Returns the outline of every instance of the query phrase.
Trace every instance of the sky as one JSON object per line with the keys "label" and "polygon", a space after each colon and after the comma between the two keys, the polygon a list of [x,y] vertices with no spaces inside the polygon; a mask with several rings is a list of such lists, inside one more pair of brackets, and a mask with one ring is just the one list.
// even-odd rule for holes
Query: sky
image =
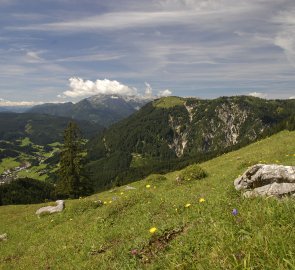
{"label": "sky", "polygon": [[42,102],[55,102],[76,101],[95,94],[150,95],[165,96],[170,95],[215,98],[220,96],[251,95],[266,98],[295,98],[295,0],[107,0],[0,0],[0,104],[19,105],[30,105]]}

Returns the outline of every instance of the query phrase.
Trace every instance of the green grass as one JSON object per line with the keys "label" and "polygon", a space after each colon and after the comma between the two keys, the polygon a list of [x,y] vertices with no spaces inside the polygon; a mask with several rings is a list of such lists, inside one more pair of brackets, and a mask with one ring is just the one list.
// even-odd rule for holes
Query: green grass
{"label": "green grass", "polygon": [[25,170],[23,170],[18,173],[18,177],[21,178],[28,177],[34,179],[40,180],[41,181],[45,181],[48,176],[45,174],[40,175],[42,174],[39,172],[43,170],[47,167],[46,164],[43,163],[38,166],[34,166],[29,168]]}
{"label": "green grass", "polygon": [[12,168],[16,167],[20,165],[20,162],[17,161],[13,158],[6,158],[2,159],[2,160],[0,164],[0,174],[1,174],[5,171]]}
{"label": "green grass", "polygon": [[27,146],[33,143],[30,141],[30,138],[26,137],[22,139],[20,143],[20,146],[25,147],[23,146]]}
{"label": "green grass", "polygon": [[58,147],[58,148],[63,145],[59,142],[55,142],[47,145],[50,145],[48,146],[54,147]]}
{"label": "green grass", "polygon": [[170,97],[165,97],[155,101],[153,103],[154,106],[160,108],[169,108],[177,106],[182,105],[185,103],[185,100],[179,97],[176,97],[172,96]]}
{"label": "green grass", "polygon": [[[0,243],[0,264],[2,269],[295,269],[295,204],[293,199],[282,199],[264,198],[244,199],[233,187],[233,180],[251,165],[259,162],[295,165],[295,132],[284,131],[274,136],[258,142],[237,151],[224,155],[199,165],[209,174],[206,178],[178,183],[175,179],[181,172],[172,172],[163,177],[155,176],[130,184],[136,190],[126,190],[122,187],[101,193],[79,200],[67,200],[64,212],[39,218],[35,216],[35,210],[44,205],[0,206],[0,234],[8,233],[8,241]],[[233,207],[238,209],[238,216],[232,216]],[[148,231],[155,226],[157,230],[153,235]],[[102,200],[106,203],[99,207],[98,200]],[[199,203],[200,198],[204,198],[205,202]],[[133,249],[137,255],[131,255]]]}

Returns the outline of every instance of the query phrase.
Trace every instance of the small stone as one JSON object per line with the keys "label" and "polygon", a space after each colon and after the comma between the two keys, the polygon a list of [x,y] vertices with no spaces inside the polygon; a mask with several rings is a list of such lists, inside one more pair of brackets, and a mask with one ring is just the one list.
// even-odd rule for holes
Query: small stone
{"label": "small stone", "polygon": [[0,242],[3,241],[7,241],[8,239],[7,233],[3,233],[5,234],[1,234],[0,237]]}

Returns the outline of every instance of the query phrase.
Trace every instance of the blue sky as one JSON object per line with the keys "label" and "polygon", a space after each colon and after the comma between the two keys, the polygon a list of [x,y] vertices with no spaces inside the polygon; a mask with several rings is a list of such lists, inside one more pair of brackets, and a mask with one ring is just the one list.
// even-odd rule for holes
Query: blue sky
{"label": "blue sky", "polygon": [[164,95],[195,96],[203,98],[248,94],[269,98],[289,98],[295,96],[295,0],[119,0],[97,1],[91,0],[0,0],[0,104],[21,104],[20,102],[38,102],[78,100],[96,93],[143,94],[152,90],[154,95]]}

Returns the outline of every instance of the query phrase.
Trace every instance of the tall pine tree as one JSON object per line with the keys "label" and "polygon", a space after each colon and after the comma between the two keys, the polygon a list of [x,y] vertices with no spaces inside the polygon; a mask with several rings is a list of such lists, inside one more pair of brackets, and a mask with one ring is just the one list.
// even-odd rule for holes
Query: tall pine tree
{"label": "tall pine tree", "polygon": [[89,178],[84,172],[82,165],[82,158],[83,144],[80,131],[76,123],[70,121],[67,127],[64,132],[64,144],[61,151],[60,158],[60,164],[58,172],[58,179],[56,187],[56,191],[58,196],[73,198],[77,198],[82,195],[89,195],[93,192],[93,188]]}

